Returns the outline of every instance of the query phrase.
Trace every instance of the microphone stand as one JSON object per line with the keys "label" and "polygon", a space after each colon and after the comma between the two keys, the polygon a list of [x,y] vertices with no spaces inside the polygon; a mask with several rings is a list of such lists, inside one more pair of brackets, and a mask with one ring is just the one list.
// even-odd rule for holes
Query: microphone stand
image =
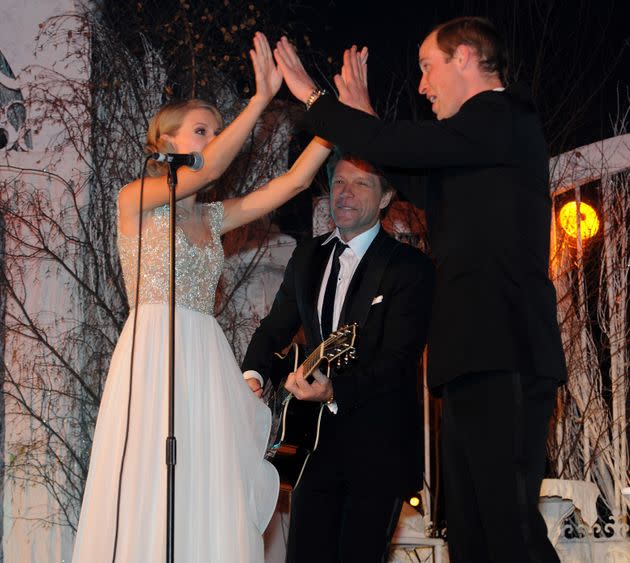
{"label": "microphone stand", "polygon": [[169,398],[168,421],[168,433],[166,441],[167,489],[167,516],[166,559],[167,563],[174,563],[174,535],[175,489],[176,443],[174,432],[175,388],[175,278],[176,267],[175,244],[176,206],[177,164],[169,162],[168,167],[169,205],[169,231],[170,253],[169,298],[169,374],[168,388]]}

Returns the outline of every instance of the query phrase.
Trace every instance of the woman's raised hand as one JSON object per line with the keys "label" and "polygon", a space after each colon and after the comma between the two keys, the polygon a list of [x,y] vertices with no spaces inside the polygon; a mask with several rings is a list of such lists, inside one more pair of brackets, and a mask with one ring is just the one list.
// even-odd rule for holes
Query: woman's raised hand
{"label": "woman's raised hand", "polygon": [[254,49],[249,50],[255,75],[256,83],[256,92],[255,96],[267,103],[273,98],[281,86],[283,78],[281,73],[275,65],[271,49],[265,35],[260,32],[256,32],[253,39]]}

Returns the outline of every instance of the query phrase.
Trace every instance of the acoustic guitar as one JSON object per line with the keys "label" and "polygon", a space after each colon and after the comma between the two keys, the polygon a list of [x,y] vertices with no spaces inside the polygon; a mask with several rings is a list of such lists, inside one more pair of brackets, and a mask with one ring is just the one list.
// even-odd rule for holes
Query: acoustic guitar
{"label": "acoustic guitar", "polygon": [[[275,353],[272,369],[283,376],[282,382],[271,398],[266,401],[272,411],[274,422],[272,426],[272,433],[266,457],[278,470],[281,482],[296,487],[310,455],[318,446],[320,425],[323,409],[328,408],[326,404],[312,401],[301,401],[296,398],[283,387],[288,373],[298,370],[299,354],[299,347],[294,343],[285,355]],[[357,357],[354,345],[358,328],[356,322],[343,326],[329,335],[301,364],[307,381],[313,382],[315,369],[320,369],[329,378],[333,367],[342,368]]]}

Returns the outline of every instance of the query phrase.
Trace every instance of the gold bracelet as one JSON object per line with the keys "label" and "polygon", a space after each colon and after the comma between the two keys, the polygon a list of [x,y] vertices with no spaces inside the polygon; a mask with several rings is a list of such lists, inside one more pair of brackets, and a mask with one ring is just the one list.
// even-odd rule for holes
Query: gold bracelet
{"label": "gold bracelet", "polygon": [[310,110],[311,107],[316,100],[321,96],[327,93],[324,89],[315,88],[311,93],[308,98],[305,104],[306,108],[306,110]]}
{"label": "gold bracelet", "polygon": [[334,401],[334,394],[331,394],[331,396],[326,402],[327,405],[331,405]]}

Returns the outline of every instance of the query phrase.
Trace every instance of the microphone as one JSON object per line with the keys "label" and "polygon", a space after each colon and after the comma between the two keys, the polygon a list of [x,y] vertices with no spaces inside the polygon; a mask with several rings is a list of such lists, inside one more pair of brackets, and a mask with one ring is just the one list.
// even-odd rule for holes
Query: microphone
{"label": "microphone", "polygon": [[186,166],[195,171],[201,169],[204,163],[202,155],[196,151],[188,154],[166,153],[161,153],[155,152],[149,157],[158,162],[162,162],[167,163],[177,168],[181,166]]}

